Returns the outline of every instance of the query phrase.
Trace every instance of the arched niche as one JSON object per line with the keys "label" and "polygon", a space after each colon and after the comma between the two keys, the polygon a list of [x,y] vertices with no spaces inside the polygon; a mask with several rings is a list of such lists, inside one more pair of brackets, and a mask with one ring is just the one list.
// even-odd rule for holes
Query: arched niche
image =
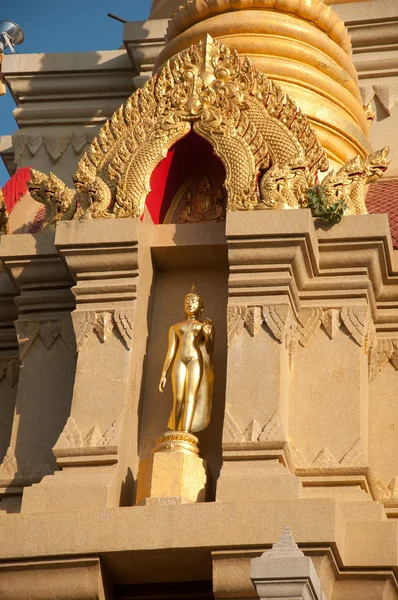
{"label": "arched niche", "polygon": [[217,157],[211,144],[192,130],[187,135],[176,143],[168,152],[166,157],[156,166],[151,175],[150,186],[151,190],[146,199],[146,207],[154,224],[166,223],[213,222],[225,220],[227,196],[224,186],[225,180],[225,169],[221,160]]}
{"label": "arched niche", "polygon": [[275,163],[284,164],[298,156],[304,161],[310,178],[314,180],[317,172],[328,168],[327,158],[308,119],[278,85],[271,81],[246,58],[241,59],[237,52],[207,36],[204,40],[170,59],[156,76],[149,80],[142,89],[134,93],[103,127],[78,165],[79,178],[89,181],[98,178],[108,185],[112,193],[111,212],[118,217],[141,217],[144,211],[147,197],[151,190],[152,173],[175,145],[192,131],[209,142],[225,169],[226,210],[252,210],[258,202],[257,184],[259,176]]}

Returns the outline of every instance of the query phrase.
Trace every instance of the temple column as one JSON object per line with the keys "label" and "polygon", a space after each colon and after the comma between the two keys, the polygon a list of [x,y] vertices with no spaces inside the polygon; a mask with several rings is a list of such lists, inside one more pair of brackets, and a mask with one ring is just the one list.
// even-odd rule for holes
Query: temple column
{"label": "temple column", "polygon": [[71,409],[64,421],[64,427],[53,449],[60,472],[34,487],[24,498],[23,510],[27,512],[43,511],[55,506],[60,510],[88,507],[120,506],[123,483],[131,472],[134,451],[131,447],[121,452],[121,434],[123,426],[129,421],[133,440],[134,427],[127,417],[126,403],[133,390],[129,377],[133,344],[133,323],[137,294],[138,264],[138,220],[114,220],[67,221],[57,226],[56,245],[76,282],[72,290],[76,300],[76,309],[72,314],[78,357]]}
{"label": "temple column", "polygon": [[223,465],[217,489],[217,500],[231,500],[237,496],[256,500],[259,496],[263,499],[299,497],[299,482],[286,468],[291,367],[295,350],[298,324],[297,317],[300,310],[299,290],[313,274],[317,242],[310,211],[258,211],[243,213],[228,213],[226,231],[230,270],[228,308],[228,348],[226,403],[223,437]]}
{"label": "temple column", "polygon": [[[47,232],[44,234],[2,235],[0,254],[6,273],[2,273],[2,279],[9,276],[17,292],[16,301],[18,316],[15,325],[18,338],[20,367],[11,434],[6,455],[1,466],[2,486],[22,490],[56,469],[52,448],[61,432],[70,408],[75,370],[75,353],[74,337],[70,313],[74,306],[74,300],[70,288],[72,281],[67,269],[54,247],[54,233]],[[8,385],[13,383],[18,374],[16,367],[12,327],[9,322],[1,333],[6,347],[10,342],[12,355],[5,374]],[[7,319],[15,318],[9,297],[2,306],[2,313],[8,313]]]}

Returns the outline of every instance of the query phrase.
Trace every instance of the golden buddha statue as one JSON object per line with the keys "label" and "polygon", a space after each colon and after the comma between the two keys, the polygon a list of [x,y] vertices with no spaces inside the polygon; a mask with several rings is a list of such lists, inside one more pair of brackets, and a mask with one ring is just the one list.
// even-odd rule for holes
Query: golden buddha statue
{"label": "golden buddha statue", "polygon": [[210,419],[214,373],[213,361],[212,357],[214,345],[214,328],[210,319],[206,318],[203,322],[198,319],[204,307],[203,302],[196,290],[194,283],[191,292],[186,295],[184,301],[184,308],[187,319],[171,326],[169,330],[168,341],[168,348],[160,380],[159,391],[163,392],[166,382],[167,372],[173,363],[171,377],[173,396],[173,406],[168,425],[170,430],[188,433],[197,432],[207,427]]}

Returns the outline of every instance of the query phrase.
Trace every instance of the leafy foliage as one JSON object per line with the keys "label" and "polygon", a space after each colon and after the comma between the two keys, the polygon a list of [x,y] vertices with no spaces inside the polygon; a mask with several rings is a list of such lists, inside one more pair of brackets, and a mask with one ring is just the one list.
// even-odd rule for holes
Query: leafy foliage
{"label": "leafy foliage", "polygon": [[336,202],[328,203],[323,189],[321,185],[315,185],[307,190],[306,195],[307,193],[308,202],[307,206],[311,209],[312,215],[317,218],[320,218],[329,223],[339,223],[346,211],[347,207],[343,200],[336,198]]}

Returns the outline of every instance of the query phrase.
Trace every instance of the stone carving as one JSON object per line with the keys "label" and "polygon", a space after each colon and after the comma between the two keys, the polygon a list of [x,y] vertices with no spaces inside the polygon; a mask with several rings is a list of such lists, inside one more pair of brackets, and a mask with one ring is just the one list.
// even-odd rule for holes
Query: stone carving
{"label": "stone carving", "polygon": [[290,452],[292,456],[294,464],[295,464],[296,468],[302,469],[307,468],[309,467],[309,463],[307,459],[301,451],[295,444],[291,438],[289,440],[289,446]]}
{"label": "stone carving", "polygon": [[99,338],[102,342],[106,342],[111,335],[113,331],[114,326],[113,317],[112,313],[108,312],[103,312],[96,315],[96,318],[94,324],[94,329],[97,334]]}
{"label": "stone carving", "polygon": [[301,346],[306,347],[314,338],[316,333],[320,327],[322,322],[323,312],[321,308],[305,308],[300,311],[298,316],[299,328],[299,336],[298,341]]}
{"label": "stone carving", "polygon": [[282,424],[279,410],[277,410],[263,428],[258,438],[259,442],[266,441],[285,441],[286,439]]}
{"label": "stone carving", "polygon": [[370,382],[390,361],[396,370],[398,370],[398,339],[379,338],[370,346],[369,357],[369,378]]}
{"label": "stone carving", "polygon": [[351,336],[359,346],[364,346],[365,338],[369,324],[368,319],[368,308],[365,306],[348,306],[341,309],[341,319]]}
{"label": "stone carving", "polygon": [[119,333],[123,342],[128,350],[132,350],[132,335],[134,308],[130,309],[117,309],[112,312],[105,311],[97,314],[93,311],[73,311],[72,316],[73,326],[75,331],[77,352],[82,351],[87,344],[94,330],[98,337],[104,344],[109,339],[115,327]]}
{"label": "stone carving", "polygon": [[20,364],[18,358],[0,358],[0,382],[4,378],[12,388],[17,382],[19,377],[19,370]]}
{"label": "stone carving", "polygon": [[357,156],[352,159],[337,172],[331,171],[323,180],[321,186],[325,194],[329,204],[338,201],[342,200],[347,207],[346,214],[368,214],[365,203],[365,186],[379,179],[385,172],[390,162],[388,158],[389,148],[387,145],[386,147],[369,155],[364,158]]}
{"label": "stone carving", "polygon": [[133,327],[134,309],[124,310],[116,309],[113,314],[116,326],[128,350],[132,350],[132,343],[133,339],[132,335]]}
{"label": "stone carving", "polygon": [[262,307],[262,311],[265,323],[277,341],[282,342],[286,341],[288,332],[291,328],[293,318],[291,308],[287,305],[267,305]]}
{"label": "stone carving", "polygon": [[53,137],[43,135],[42,138],[44,146],[46,150],[55,163],[57,162],[63,154],[67,148],[71,141],[71,136],[63,136],[57,139],[51,138]]}
{"label": "stone carving", "polygon": [[234,340],[241,332],[244,327],[246,314],[246,307],[241,305],[231,305],[227,307],[227,324],[228,344],[230,347]]}
{"label": "stone carving", "polygon": [[390,116],[392,112],[398,101],[398,84],[394,83],[385,83],[383,84],[378,84],[373,86],[375,94],[379,100],[388,116]]}
{"label": "stone carving", "polygon": [[40,323],[35,321],[17,321],[15,325],[16,329],[19,346],[20,359],[22,360],[26,355],[36,338],[39,332],[40,328]]}
{"label": "stone carving", "polygon": [[231,415],[227,407],[225,411],[223,427],[223,441],[227,443],[233,443],[241,441],[242,434],[239,428],[236,424]]}
{"label": "stone carving", "polygon": [[226,410],[224,420],[224,430],[223,439],[224,443],[233,442],[282,442],[286,441],[286,437],[283,428],[280,416],[279,410],[276,411],[266,423],[263,427],[254,418],[247,426],[243,433],[239,428],[233,419],[227,408]]}
{"label": "stone carving", "polygon": [[374,475],[370,474],[370,481],[371,491],[373,496],[375,500],[381,502],[390,500],[391,496],[391,490],[384,483],[381,479]]}
{"label": "stone carving", "polygon": [[257,421],[253,419],[249,424],[243,433],[242,436],[243,441],[250,441],[248,442],[258,441],[259,437],[261,433],[261,427]]}
{"label": "stone carving", "polygon": [[332,339],[334,338],[341,325],[341,317],[339,309],[331,308],[333,309],[329,309],[323,310],[322,321],[322,325],[329,338]]}
{"label": "stone carving", "polygon": [[388,486],[388,489],[390,493],[390,500],[394,500],[397,501],[398,499],[398,477],[394,477]]}
{"label": "stone carving", "polygon": [[10,480],[17,478],[21,478],[22,476],[21,470],[19,468],[13,449],[9,447],[3,460],[0,466],[0,480]]}
{"label": "stone carving", "polygon": [[368,105],[371,102],[375,95],[375,91],[372,86],[368,87],[361,86],[359,89],[361,94],[362,100],[364,106]]}
{"label": "stone carving", "polygon": [[0,189],[0,236],[6,234],[8,234],[8,216],[7,209],[4,198],[1,186]]}
{"label": "stone carving", "polygon": [[348,451],[340,461],[340,465],[343,467],[356,467],[365,465],[365,458],[364,458],[362,442],[360,438],[354,443],[354,444]]}
{"label": "stone carving", "polygon": [[[73,417],[69,417],[53,449],[53,453],[57,458],[62,456],[86,454],[88,448],[93,449],[105,448],[110,452],[117,452],[117,445],[120,434],[123,416],[123,412],[112,423],[110,427],[102,434],[96,424],[88,431],[86,435],[83,435],[77,426]],[[73,450],[69,454],[68,450]]]}
{"label": "stone carving", "polygon": [[77,352],[82,351],[86,345],[93,331],[96,319],[96,315],[94,311],[75,311],[71,313],[76,339]]}
{"label": "stone carving", "polygon": [[72,191],[57,177],[51,171],[48,176],[34,169],[31,169],[31,179],[27,184],[29,192],[34,199],[44,205],[46,209],[43,223],[41,228],[54,227],[59,220],[70,220],[76,211],[76,202]]}
{"label": "stone carving", "polygon": [[20,161],[26,148],[27,148],[32,156],[35,156],[41,147],[43,146],[54,162],[58,161],[64,153],[70,144],[77,155],[81,154],[84,146],[92,141],[94,135],[81,134],[79,135],[75,134],[58,137],[44,136],[33,136],[19,133],[12,136],[12,140],[14,152],[14,160],[16,164]]}
{"label": "stone carving", "polygon": [[69,417],[65,425],[63,430],[58,439],[53,449],[63,448],[64,449],[70,448],[81,447],[83,442],[82,438],[73,418]]}
{"label": "stone carving", "polygon": [[42,145],[43,143],[43,139],[41,135],[37,136],[34,136],[31,135],[27,136],[27,145],[30,152],[34,157]]}
{"label": "stone carving", "polygon": [[334,456],[326,446],[319,453],[314,460],[310,466],[317,469],[331,468],[335,468],[340,466],[338,462]]}
{"label": "stone carving", "polygon": [[339,462],[326,446],[318,454],[311,464],[291,439],[289,439],[289,446],[296,468],[301,469],[335,469],[359,467],[365,467],[366,463],[363,452],[362,442],[360,437],[347,452]]}
{"label": "stone carving", "polygon": [[76,346],[70,324],[67,320],[63,319],[64,320],[48,321],[43,323],[35,321],[16,321],[16,328],[21,360],[24,358],[38,336],[39,336],[47,350],[51,348],[58,336],[60,336],[73,356],[76,356]]}

